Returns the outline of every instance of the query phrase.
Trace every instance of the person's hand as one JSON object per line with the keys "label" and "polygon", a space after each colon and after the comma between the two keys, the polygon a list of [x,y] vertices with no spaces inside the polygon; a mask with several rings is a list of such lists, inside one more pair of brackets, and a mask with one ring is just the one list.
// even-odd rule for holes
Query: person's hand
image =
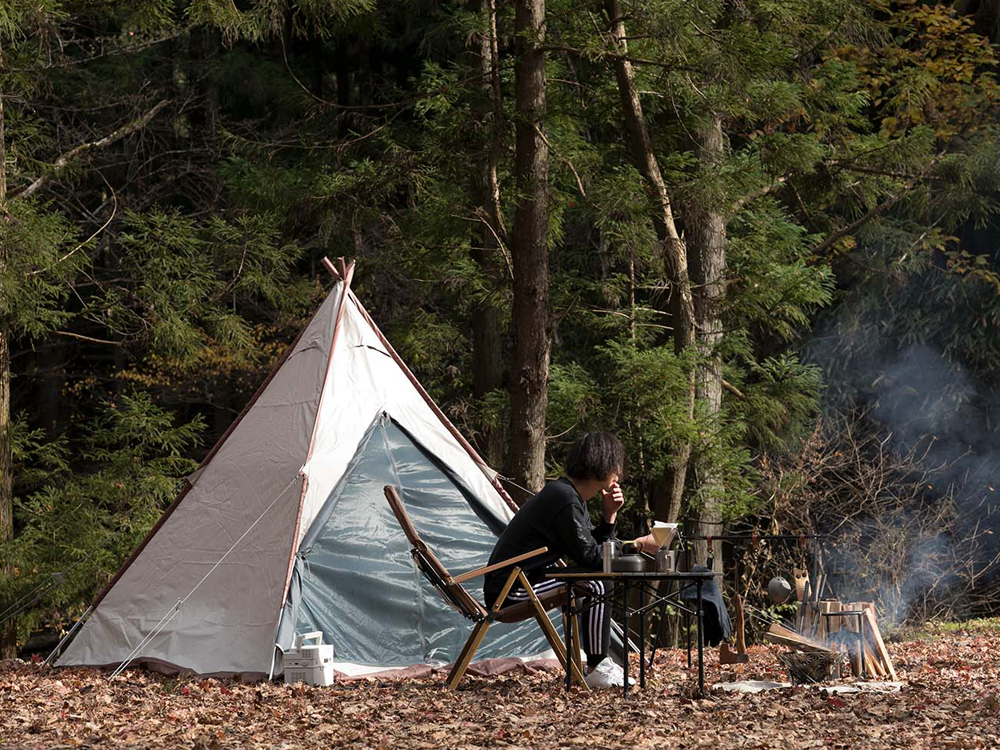
{"label": "person's hand", "polygon": [[605,520],[610,524],[615,523],[617,513],[624,503],[624,496],[618,483],[614,482],[608,490],[602,490],[601,493]]}
{"label": "person's hand", "polygon": [[641,550],[651,554],[655,554],[659,548],[654,536],[651,533],[635,539],[635,542],[640,545]]}

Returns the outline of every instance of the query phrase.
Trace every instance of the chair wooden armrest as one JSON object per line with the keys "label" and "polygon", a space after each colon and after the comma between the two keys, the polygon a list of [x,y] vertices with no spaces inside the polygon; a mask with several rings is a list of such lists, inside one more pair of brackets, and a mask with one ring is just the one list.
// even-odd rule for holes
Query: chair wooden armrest
{"label": "chair wooden armrest", "polygon": [[510,558],[501,562],[472,570],[453,577],[453,581],[458,584],[477,577],[546,553],[549,549],[546,547],[541,547],[527,553]]}

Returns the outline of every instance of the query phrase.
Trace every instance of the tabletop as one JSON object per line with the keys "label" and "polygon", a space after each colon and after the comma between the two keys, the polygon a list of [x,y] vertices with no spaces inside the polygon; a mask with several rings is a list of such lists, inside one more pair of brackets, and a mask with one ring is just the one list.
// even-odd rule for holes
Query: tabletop
{"label": "tabletop", "polygon": [[555,580],[596,580],[613,579],[674,580],[707,581],[722,574],[710,571],[698,572],[663,572],[659,571],[637,572],[614,572],[592,571],[590,572],[550,572],[544,577]]}

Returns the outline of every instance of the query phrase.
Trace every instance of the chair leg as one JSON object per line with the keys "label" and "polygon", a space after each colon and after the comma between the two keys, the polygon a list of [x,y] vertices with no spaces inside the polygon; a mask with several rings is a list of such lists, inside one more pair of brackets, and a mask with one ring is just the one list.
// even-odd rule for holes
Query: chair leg
{"label": "chair leg", "polygon": [[568,659],[572,677],[584,690],[589,692],[589,688],[584,678],[578,656],[567,655],[563,641],[559,636],[540,603],[536,609],[536,619],[545,636],[561,664],[565,667]]}
{"label": "chair leg", "polygon": [[521,572],[519,573],[522,585],[527,592],[534,608],[536,619],[546,638],[556,654],[558,659],[564,666],[568,665],[574,679],[582,686],[584,690],[589,692],[589,687],[586,683],[581,670],[578,665],[577,660],[566,654],[564,645],[530,584]]}
{"label": "chair leg", "polygon": [[580,656],[581,650],[581,641],[579,615],[575,615],[570,618],[571,636],[571,641],[573,649],[572,655],[576,663],[578,669],[582,674],[582,661]]}
{"label": "chair leg", "polygon": [[454,691],[464,675],[474,655],[490,626],[490,622],[486,619],[476,624],[459,657],[455,663],[448,677],[447,684],[448,689]]}
{"label": "chair leg", "polygon": [[[483,620],[476,625],[448,676],[447,685],[448,689],[454,691],[464,675],[474,655],[491,624],[489,620]],[[494,614],[499,611],[509,591],[521,573],[521,568],[515,567],[511,572],[496,602],[490,612]]]}
{"label": "chair leg", "polygon": [[520,567],[514,567],[509,575],[507,580],[491,610],[491,614],[496,614],[503,606],[505,600],[510,590],[518,579],[526,582],[527,580],[523,575]]}

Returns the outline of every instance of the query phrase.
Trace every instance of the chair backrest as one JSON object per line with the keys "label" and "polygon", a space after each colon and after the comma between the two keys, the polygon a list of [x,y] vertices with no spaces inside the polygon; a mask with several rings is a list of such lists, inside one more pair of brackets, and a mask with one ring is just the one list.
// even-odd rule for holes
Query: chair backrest
{"label": "chair backrest", "polygon": [[411,554],[422,573],[448,603],[466,617],[478,621],[486,618],[488,613],[484,606],[473,597],[459,584],[455,583],[451,575],[436,556],[420,537],[406,511],[402,501],[394,487],[386,485],[383,490],[392,511],[411,546]]}

